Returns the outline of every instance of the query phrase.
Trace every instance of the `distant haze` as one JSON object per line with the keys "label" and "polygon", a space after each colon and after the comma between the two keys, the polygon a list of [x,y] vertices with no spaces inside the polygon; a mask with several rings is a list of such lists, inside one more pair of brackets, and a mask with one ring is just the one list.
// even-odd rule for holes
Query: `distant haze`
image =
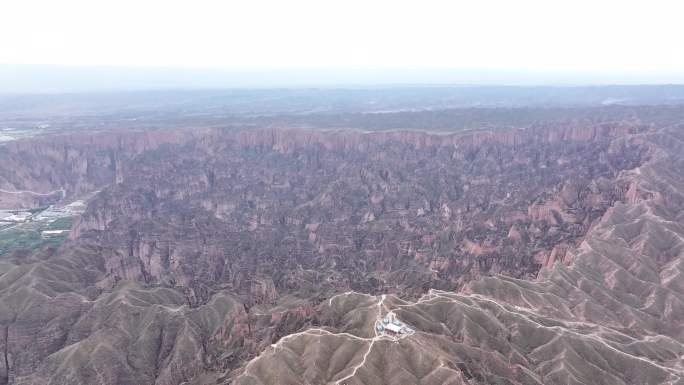
{"label": "distant haze", "polygon": [[0,65],[0,94],[146,90],[187,89],[263,88],[360,87],[415,85],[553,85],[560,86],[620,84],[618,85],[684,83],[684,76],[661,74],[587,73],[578,72],[518,71],[463,69],[321,69],[315,68],[267,69],[184,68],[158,67],[74,66],[35,65]]}
{"label": "distant haze", "polygon": [[114,1],[92,0],[22,0],[3,3],[0,29],[0,73],[0,92],[40,92],[169,88],[275,87],[389,84],[591,84],[679,83],[684,80],[684,51],[679,49],[684,31],[684,6],[680,1],[552,0],[414,1],[392,0],[361,1],[271,0],[239,1],[124,0]]}

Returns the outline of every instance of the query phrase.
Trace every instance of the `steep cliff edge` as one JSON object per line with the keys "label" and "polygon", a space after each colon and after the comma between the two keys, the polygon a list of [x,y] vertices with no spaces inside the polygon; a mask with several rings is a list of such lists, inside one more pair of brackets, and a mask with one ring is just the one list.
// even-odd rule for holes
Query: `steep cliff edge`
{"label": "steep cliff edge", "polygon": [[31,208],[57,202],[63,199],[94,191],[115,183],[123,171],[122,166],[135,156],[163,145],[176,144],[190,140],[194,134],[189,130],[139,131],[125,130],[110,132],[83,132],[59,135],[55,134],[32,139],[25,139],[2,144],[0,155],[0,208],[5,209]]}
{"label": "steep cliff edge", "polygon": [[135,166],[122,173],[120,183],[100,193],[75,227],[71,237],[94,237],[107,256],[108,286],[122,279],[189,286],[193,281],[221,282],[242,293],[249,289],[252,278],[261,274],[272,277],[276,290],[294,291],[299,280],[290,278],[291,266],[316,271],[332,279],[336,287],[378,292],[400,289],[405,294],[421,295],[425,286],[455,288],[479,275],[500,272],[519,278],[534,277],[540,266],[564,260],[567,249],[581,241],[584,234],[612,203],[624,200],[630,185],[620,172],[637,167],[650,156],[648,148],[624,135],[649,128],[609,125],[599,127],[522,130],[445,135],[410,132],[373,133],[264,130],[229,133],[215,131],[177,148],[148,151],[135,158]]}

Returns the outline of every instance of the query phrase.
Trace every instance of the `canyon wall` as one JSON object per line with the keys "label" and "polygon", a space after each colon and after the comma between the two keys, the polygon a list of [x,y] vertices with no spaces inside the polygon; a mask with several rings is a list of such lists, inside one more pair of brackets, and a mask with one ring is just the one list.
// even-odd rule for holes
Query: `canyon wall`
{"label": "canyon wall", "polygon": [[[277,130],[230,131],[221,129],[100,133],[16,143],[1,155],[15,171],[3,169],[1,189],[48,191],[64,188],[67,198],[95,189],[100,190],[74,225],[70,240],[57,250],[4,258],[0,264],[0,361],[0,384],[102,383],[171,384],[230,381],[238,368],[282,337],[312,325],[331,323],[325,305],[333,295],[351,290],[372,294],[392,293],[404,299],[419,298],[431,289],[494,292],[497,286],[480,287],[472,282],[495,274],[530,279],[543,272],[574,263],[579,247],[613,207],[651,199],[669,201],[676,195],[635,184],[634,174],[664,154],[653,127],[644,125],[610,124],[595,126],[532,127],[526,130],[482,131],[443,135],[415,132],[366,133],[353,131]],[[33,206],[47,202],[5,199],[8,204]]]}

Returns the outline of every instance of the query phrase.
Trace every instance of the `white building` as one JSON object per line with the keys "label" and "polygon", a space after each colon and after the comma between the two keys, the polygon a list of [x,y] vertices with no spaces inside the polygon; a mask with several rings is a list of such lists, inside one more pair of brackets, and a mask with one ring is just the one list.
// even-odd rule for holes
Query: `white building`
{"label": "white building", "polygon": [[14,222],[20,223],[24,222],[30,218],[31,214],[27,212],[19,212],[21,213],[14,214],[7,217],[3,218],[3,221]]}
{"label": "white building", "polygon": [[401,332],[402,328],[401,326],[395,325],[394,323],[390,323],[385,326],[385,330],[397,334]]}
{"label": "white building", "polygon": [[58,236],[69,233],[69,230],[47,230],[41,232],[41,235],[44,239],[53,237]]}

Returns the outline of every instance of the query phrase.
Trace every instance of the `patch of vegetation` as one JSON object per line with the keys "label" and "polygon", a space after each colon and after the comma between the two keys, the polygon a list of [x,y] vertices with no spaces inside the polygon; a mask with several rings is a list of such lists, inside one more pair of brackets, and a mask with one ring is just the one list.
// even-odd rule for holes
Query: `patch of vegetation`
{"label": "patch of vegetation", "polygon": [[73,223],[73,217],[63,217],[57,219],[53,222],[49,224],[45,230],[69,230],[71,227]]}
{"label": "patch of vegetation", "polygon": [[42,237],[39,231],[10,230],[0,233],[0,256],[14,250],[27,249],[29,250],[52,244],[58,245],[64,242],[68,234],[62,234],[46,238]]}
{"label": "patch of vegetation", "polygon": [[73,222],[73,217],[59,218],[46,226],[42,226],[30,228],[18,228],[0,232],[0,256],[15,250],[30,250],[49,245],[58,245],[64,242],[68,236],[67,232],[60,234],[56,234],[44,237],[40,233],[45,230],[66,230],[70,229]]}

